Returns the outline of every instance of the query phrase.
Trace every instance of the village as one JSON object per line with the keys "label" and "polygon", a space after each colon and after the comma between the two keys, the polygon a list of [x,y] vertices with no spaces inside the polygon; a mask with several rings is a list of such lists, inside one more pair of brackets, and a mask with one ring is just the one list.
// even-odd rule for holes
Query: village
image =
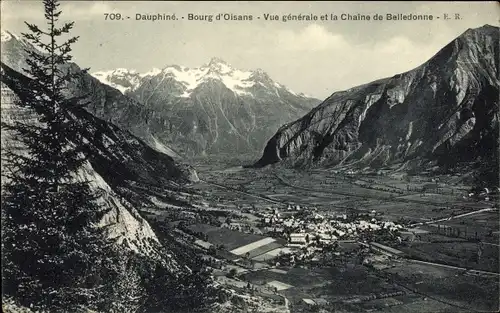
{"label": "village", "polygon": [[[243,291],[269,298],[275,305],[292,306],[296,308],[310,309],[328,305],[333,300],[344,304],[352,300],[352,295],[328,299],[324,297],[314,298],[304,296],[298,300],[290,301],[286,296],[286,291],[300,286],[304,274],[316,275],[326,268],[351,266],[351,270],[364,272],[365,268],[387,262],[391,258],[397,259],[402,252],[385,245],[398,244],[410,245],[417,235],[414,231],[405,229],[403,225],[381,219],[381,214],[373,210],[368,212],[360,211],[338,214],[320,211],[316,208],[303,207],[296,205],[295,207],[279,208],[270,206],[262,209],[247,208],[225,214],[213,209],[215,218],[204,218],[202,224],[196,214],[185,214],[180,223],[174,223],[181,238],[186,238],[196,246],[207,265],[211,268],[215,281],[220,284]],[[382,288],[379,294],[370,296],[376,298],[387,298],[402,294],[400,290]],[[297,275],[295,283],[285,278],[291,273]],[[205,208],[204,214],[210,211]]]}
{"label": "village", "polygon": [[[202,182],[194,187],[200,193],[189,196],[195,207],[155,211],[155,218],[162,216],[160,223],[174,229],[176,240],[192,247],[210,270],[215,283],[234,292],[234,297],[242,300],[236,304],[248,312],[394,312],[424,306],[434,311],[464,308],[463,312],[469,312],[472,307],[486,309],[496,306],[495,297],[489,297],[487,301],[477,302],[485,294],[495,294],[498,289],[498,221],[494,217],[498,215],[497,190],[471,190],[454,182],[452,177],[388,177],[380,173],[369,175],[352,172],[311,175],[301,178],[302,173],[282,171],[279,176],[263,172],[246,176],[240,171],[208,172],[211,183]],[[456,294],[455,285],[467,286],[467,294]],[[436,279],[436,270],[439,276],[447,280]]]}

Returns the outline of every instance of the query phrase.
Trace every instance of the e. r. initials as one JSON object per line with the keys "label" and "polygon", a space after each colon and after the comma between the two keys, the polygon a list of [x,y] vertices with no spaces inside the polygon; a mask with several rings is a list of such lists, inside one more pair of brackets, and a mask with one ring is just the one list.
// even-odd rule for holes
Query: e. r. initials
{"label": "e. r. initials", "polygon": [[[444,14],[443,18],[445,19],[443,20],[448,20],[452,19],[448,14]],[[456,20],[460,20],[461,18],[460,14],[456,13],[455,14],[455,15],[454,19]]]}

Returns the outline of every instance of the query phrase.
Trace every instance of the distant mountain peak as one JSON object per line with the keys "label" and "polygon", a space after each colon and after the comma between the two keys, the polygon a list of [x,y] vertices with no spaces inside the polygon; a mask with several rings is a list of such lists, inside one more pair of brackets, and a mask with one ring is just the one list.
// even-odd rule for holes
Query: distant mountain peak
{"label": "distant mountain peak", "polygon": [[[156,68],[146,73],[139,73],[134,70],[130,70],[123,68],[118,68],[113,70],[96,72],[91,74],[104,83],[122,91],[122,93],[135,91],[143,82],[155,81],[160,76],[159,82],[172,82],[177,85],[172,87],[172,91],[171,95],[183,98],[189,98],[197,87],[206,83],[213,84],[222,84],[239,96],[245,96],[254,97],[252,87],[265,88],[268,93],[277,94],[279,90],[301,97],[305,96],[294,92],[283,85],[276,82],[261,68],[252,71],[236,69],[220,58],[216,57],[212,57],[209,62],[199,67],[188,68],[188,67],[176,65],[169,65],[161,69]],[[171,80],[163,81],[163,79],[168,76]]]}
{"label": "distant mountain peak", "polygon": [[[220,58],[210,58],[206,64],[190,67],[180,65],[164,64],[149,71],[142,69],[134,70],[125,65],[110,69],[104,69],[84,75],[68,87],[78,95],[92,94],[92,102],[87,108],[90,112],[123,128],[143,139],[155,150],[172,155],[199,155],[223,153],[256,153],[262,149],[264,143],[280,125],[296,120],[321,101],[298,95],[279,83],[275,82],[261,69],[254,70],[238,69]],[[12,39],[2,45],[2,62],[16,69],[26,68],[26,50],[35,49],[32,45],[21,40]],[[5,32],[4,39],[13,38],[9,33]]]}
{"label": "distant mountain peak", "polygon": [[133,74],[137,73],[137,71],[133,69],[121,68],[116,68],[114,71],[114,73],[121,74]]}
{"label": "distant mountain peak", "polygon": [[273,82],[269,75],[262,69],[260,67],[252,72],[251,77],[252,80],[264,82],[268,83]]}
{"label": "distant mountain peak", "polygon": [[216,65],[220,64],[229,65],[227,62],[222,59],[218,57],[212,57],[209,62],[208,64],[209,66],[212,65]]}
{"label": "distant mountain peak", "polygon": [[483,25],[483,26],[475,28],[470,28],[468,29],[460,36],[457,38],[465,37],[481,35],[492,36],[500,36],[500,28],[498,27],[487,24]]}
{"label": "distant mountain peak", "polygon": [[468,30],[483,31],[495,31],[499,33],[500,35],[500,28],[498,26],[494,26],[489,24],[483,24],[485,25],[475,28],[474,28]]}
{"label": "distant mountain peak", "polygon": [[221,59],[216,57],[212,57],[209,62],[205,64],[201,67],[202,69],[207,68],[209,69],[207,74],[212,74],[210,73],[217,74],[222,74],[222,75],[230,73],[234,71],[234,70],[228,63]]}

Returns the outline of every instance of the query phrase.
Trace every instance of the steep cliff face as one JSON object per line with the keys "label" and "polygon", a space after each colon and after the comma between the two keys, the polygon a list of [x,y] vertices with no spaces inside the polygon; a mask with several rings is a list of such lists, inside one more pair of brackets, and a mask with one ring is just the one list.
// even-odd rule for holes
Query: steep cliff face
{"label": "steep cliff face", "polygon": [[[83,109],[76,110],[77,118],[85,127],[84,140],[87,144],[86,153],[88,160],[83,168],[74,174],[75,179],[89,181],[93,190],[101,195],[99,199],[101,208],[105,213],[97,227],[102,227],[109,238],[113,239],[115,243],[143,255],[168,261],[171,269],[176,271],[180,269],[174,256],[166,257],[158,254],[159,242],[154,232],[146,220],[141,217],[137,210],[150,204],[147,191],[134,189],[135,185],[140,184],[154,186],[162,186],[165,190],[179,188],[182,184],[190,182],[195,173],[190,167],[177,163],[170,157],[154,150],[132,135],[95,117]],[[30,123],[36,123],[37,119],[34,113],[16,105],[19,96],[18,92],[20,86],[27,83],[28,78],[1,63],[2,75],[1,79],[2,85],[2,122],[9,124],[18,121]],[[9,150],[23,151],[23,147],[13,134],[5,128],[1,131],[2,156]],[[5,182],[5,172],[8,168],[3,161],[1,181]]]}
{"label": "steep cliff face", "polygon": [[263,154],[256,167],[279,162],[295,166],[308,166],[312,165],[327,166],[342,165],[379,167],[390,164],[411,161],[417,163],[436,161],[442,165],[452,166],[458,162],[476,161],[480,158],[493,162],[498,151],[498,98],[500,85],[499,74],[499,28],[487,25],[476,29],[470,29],[451,42],[428,61],[414,70],[333,94],[322,103],[300,119],[285,125],[268,141]]}

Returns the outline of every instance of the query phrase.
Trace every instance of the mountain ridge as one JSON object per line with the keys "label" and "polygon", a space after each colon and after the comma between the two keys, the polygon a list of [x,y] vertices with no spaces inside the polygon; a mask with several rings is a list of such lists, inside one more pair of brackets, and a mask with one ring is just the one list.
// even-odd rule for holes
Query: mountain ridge
{"label": "mountain ridge", "polygon": [[[313,98],[302,93],[296,93],[283,85],[274,82],[264,70],[260,68],[253,70],[240,70],[233,67],[227,62],[218,57],[212,57],[209,61],[198,67],[188,67],[176,64],[168,65],[162,68],[154,68],[146,72],[138,72],[136,69],[118,68],[93,72],[90,74],[97,78],[103,83],[107,84],[125,93],[134,90],[141,79],[158,75],[159,74],[172,74],[173,78],[182,83],[186,84],[187,91],[192,91],[199,84],[201,80],[208,78],[221,79],[226,87],[237,93],[242,93],[242,89],[253,86],[252,82],[261,83],[264,81],[275,83],[276,88],[284,88],[289,92],[300,96]],[[189,94],[184,92],[181,96],[188,98]],[[223,76],[233,76],[228,79],[224,80]],[[241,85],[236,84],[236,88],[234,88],[235,83],[240,83]],[[229,79],[233,79],[232,83]],[[118,79],[123,77],[123,80]]]}
{"label": "mountain ridge", "polygon": [[494,159],[494,146],[498,144],[498,115],[498,92],[500,84],[498,77],[499,61],[498,54],[499,28],[489,25],[468,30],[445,46],[426,62],[412,70],[334,93],[324,101],[300,119],[282,126],[268,142],[262,156],[254,165],[258,167],[279,162],[285,165],[301,167],[308,166],[334,166],[379,167],[392,164],[409,162],[422,163],[434,161],[445,166],[451,166],[462,161],[473,161],[480,157]]}
{"label": "mountain ridge", "polygon": [[[132,71],[115,71],[93,73],[101,82],[120,88],[125,94],[153,112],[154,117],[143,124],[143,129],[148,129],[157,140],[171,147],[181,155],[193,156],[226,153],[260,153],[266,140],[282,123],[291,121],[303,115],[321,101],[292,91],[286,87],[272,80],[266,72],[261,69],[245,71],[234,68],[219,58],[213,58],[208,62],[198,68],[191,68],[175,65],[140,74]],[[116,86],[119,82],[123,85]]]}
{"label": "mountain ridge", "polygon": [[[176,158],[234,153],[256,155],[261,152],[267,139],[283,124],[297,119],[321,101],[298,94],[275,82],[263,70],[245,71],[234,69],[218,58],[212,58],[209,62],[191,71],[187,68],[175,65],[142,73],[122,68],[107,72],[98,72],[93,76],[88,74],[68,86],[69,92],[76,96],[88,96],[91,103],[86,109],[96,116],[114,124],[140,138],[152,148]],[[19,37],[7,34],[2,40],[2,62],[21,73],[25,63],[26,54],[24,49],[35,49]],[[76,71],[80,69],[74,62],[67,65],[70,71]],[[114,73],[113,77],[107,77]]]}
{"label": "mountain ridge", "polygon": [[[137,211],[149,202],[147,194],[138,194],[129,182],[163,186],[165,190],[178,188],[179,186],[196,180],[196,173],[190,167],[177,163],[170,157],[155,151],[147,146],[131,134],[126,132],[95,117],[83,109],[74,109],[75,116],[86,126],[82,135],[86,144],[85,153],[88,160],[80,172],[74,174],[77,179],[89,181],[93,190],[102,194],[100,202],[105,212],[97,227],[104,229],[108,237],[113,239],[115,243],[133,251],[154,258],[159,258],[156,249],[159,244],[158,238],[146,220],[141,217]],[[2,122],[9,123],[20,121],[27,123],[36,123],[36,113],[20,107],[15,103],[20,99],[19,90],[21,85],[25,85],[29,79],[2,63],[1,67],[2,73],[1,79],[2,87]],[[2,155],[12,149],[23,151],[17,140],[8,130],[2,130]],[[178,269],[177,262],[172,258],[173,269]],[[6,167],[2,167],[2,182],[5,174]]]}

